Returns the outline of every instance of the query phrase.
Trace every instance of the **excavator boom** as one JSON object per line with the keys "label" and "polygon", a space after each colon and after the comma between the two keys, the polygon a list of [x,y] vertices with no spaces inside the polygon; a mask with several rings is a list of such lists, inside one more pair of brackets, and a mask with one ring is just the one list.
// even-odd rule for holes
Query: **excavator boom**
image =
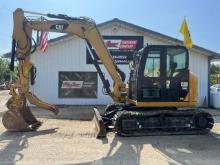
{"label": "excavator boom", "polygon": [[[26,12],[21,9],[17,9],[13,14],[14,25],[13,30],[13,38],[12,57],[17,57],[19,63],[18,65],[19,71],[18,88],[18,92],[16,91],[16,87],[11,84],[10,87],[12,92],[11,93],[12,97],[7,103],[9,111],[5,115],[3,118],[3,123],[5,127],[9,130],[24,131],[36,129],[40,126],[40,122],[36,120],[30,111],[28,106],[26,105],[27,100],[31,103],[43,109],[51,110],[54,114],[58,114],[58,109],[53,105],[45,102],[41,100],[36,96],[29,91],[29,78],[31,70],[34,66],[30,60],[31,54],[36,50],[32,50],[33,46],[36,49],[36,45],[32,45],[32,30],[43,31],[63,33],[67,33],[71,35],[76,35],[81,38],[85,40],[87,45],[89,49],[94,48],[98,56],[103,64],[106,68],[114,82],[114,85],[112,89],[109,88],[109,84],[102,73],[97,63],[97,59],[91,55],[93,59],[94,64],[102,80],[107,93],[111,96],[114,101],[119,102],[125,102],[126,98],[126,86],[123,80],[123,74],[116,65],[113,60],[110,54],[105,45],[101,35],[95,23],[92,19],[85,17],[71,17],[61,14],[57,15],[51,14],[43,14],[38,13],[30,12]],[[40,14],[41,18],[37,19],[31,19],[25,16],[25,13],[34,14]],[[99,114],[95,115],[95,120],[99,121],[98,120]],[[100,122],[96,122],[99,130],[100,127]],[[42,19],[42,14],[45,17]],[[102,130],[98,132],[103,132]]]}

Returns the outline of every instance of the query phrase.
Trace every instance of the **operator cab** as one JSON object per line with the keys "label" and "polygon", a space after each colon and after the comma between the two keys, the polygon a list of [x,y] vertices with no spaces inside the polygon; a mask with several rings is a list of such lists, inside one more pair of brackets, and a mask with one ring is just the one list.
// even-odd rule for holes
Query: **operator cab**
{"label": "operator cab", "polygon": [[189,89],[189,73],[188,64],[189,58],[188,51],[185,47],[181,46],[157,45],[151,45],[145,47],[135,54],[132,63],[129,84],[129,99],[138,101],[139,102],[182,102],[187,101],[187,96]]}

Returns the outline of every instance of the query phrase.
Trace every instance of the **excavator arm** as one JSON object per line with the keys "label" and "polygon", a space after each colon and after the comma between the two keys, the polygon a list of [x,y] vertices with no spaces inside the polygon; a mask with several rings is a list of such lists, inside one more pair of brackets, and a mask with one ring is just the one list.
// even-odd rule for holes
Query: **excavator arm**
{"label": "excavator arm", "polygon": [[[123,80],[123,76],[122,72],[118,69],[109,52],[105,45],[101,35],[95,23],[92,19],[84,17],[70,17],[65,15],[43,14],[30,12],[26,12],[21,9],[17,9],[13,14],[14,25],[13,30],[13,45],[12,52],[16,53],[11,55],[14,56],[18,59],[19,76],[18,85],[17,83],[18,92],[16,92],[14,85],[10,84],[11,93],[12,97],[7,103],[10,113],[13,112],[11,116],[8,112],[5,119],[3,117],[3,123],[6,128],[10,130],[29,130],[37,129],[41,123],[35,119],[31,112],[25,113],[25,111],[30,111],[26,103],[27,99],[31,103],[41,108],[49,110],[57,114],[58,110],[55,106],[47,103],[41,100],[36,96],[29,91],[29,77],[31,69],[33,65],[30,60],[30,55],[34,52],[32,42],[32,30],[43,31],[63,33],[67,33],[71,35],[76,35],[82,39],[86,40],[87,45],[91,53],[91,46],[95,51],[99,58],[109,73],[114,82],[113,88],[109,90],[109,83],[107,83],[97,63],[97,59],[93,57],[94,64],[102,80],[104,85],[107,89],[107,92],[112,98],[115,102],[125,102],[126,98],[126,86]],[[41,15],[41,19],[32,19],[25,16],[25,13]],[[20,123],[21,127],[19,127],[19,116],[23,117],[26,124],[21,124]],[[13,120],[18,122],[14,124]],[[7,118],[11,118],[11,120],[7,120]],[[36,48],[36,42],[35,44],[35,50]]]}

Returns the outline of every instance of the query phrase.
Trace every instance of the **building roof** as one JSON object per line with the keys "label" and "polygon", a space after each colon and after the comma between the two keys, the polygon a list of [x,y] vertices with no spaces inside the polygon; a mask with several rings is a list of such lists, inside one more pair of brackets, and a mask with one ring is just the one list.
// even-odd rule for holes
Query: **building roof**
{"label": "building roof", "polygon": [[[151,34],[151,35],[156,37],[158,38],[162,38],[171,42],[182,45],[183,41],[177,39],[161,33],[145,28],[128,22],[121,20],[117,18],[114,18],[114,19],[101,23],[97,25],[99,28],[104,27],[104,26],[116,23],[124,25],[142,32],[145,33]],[[193,44],[193,49],[196,50],[200,51],[209,56],[213,58],[211,59],[220,59],[220,54],[218,53],[207,49]],[[73,36],[68,34],[66,35],[65,35],[52,39],[49,40],[49,43],[51,43],[62,40],[68,37]],[[2,55],[3,58],[10,58],[11,56],[11,52],[9,52],[7,53]]]}

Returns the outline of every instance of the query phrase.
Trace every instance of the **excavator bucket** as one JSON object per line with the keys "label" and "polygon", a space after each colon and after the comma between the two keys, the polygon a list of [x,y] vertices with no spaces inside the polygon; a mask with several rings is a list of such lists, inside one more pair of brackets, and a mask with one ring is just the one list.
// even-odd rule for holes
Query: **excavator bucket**
{"label": "excavator bucket", "polygon": [[37,129],[41,126],[41,122],[36,119],[33,115],[29,108],[30,107],[24,106],[23,108],[17,109],[13,109],[9,110],[3,115],[2,122],[5,128],[10,131],[33,131]]}
{"label": "excavator bucket", "polygon": [[95,132],[96,138],[102,138],[106,137],[107,132],[106,129],[105,125],[99,112],[96,108],[92,109],[94,110],[94,114],[93,121],[95,125]]}
{"label": "excavator bucket", "polygon": [[33,94],[30,92],[19,94],[19,88],[17,93],[16,87],[12,84],[10,84],[9,87],[10,90],[9,94],[13,96],[7,101],[6,105],[9,110],[3,115],[2,122],[5,128],[10,131],[34,131],[38,129],[42,124],[41,122],[36,119],[30,110],[26,103],[28,98],[29,102],[33,104],[38,106],[38,107],[52,111],[55,115],[57,115],[59,111],[57,107],[53,105],[51,105],[42,101]]}

